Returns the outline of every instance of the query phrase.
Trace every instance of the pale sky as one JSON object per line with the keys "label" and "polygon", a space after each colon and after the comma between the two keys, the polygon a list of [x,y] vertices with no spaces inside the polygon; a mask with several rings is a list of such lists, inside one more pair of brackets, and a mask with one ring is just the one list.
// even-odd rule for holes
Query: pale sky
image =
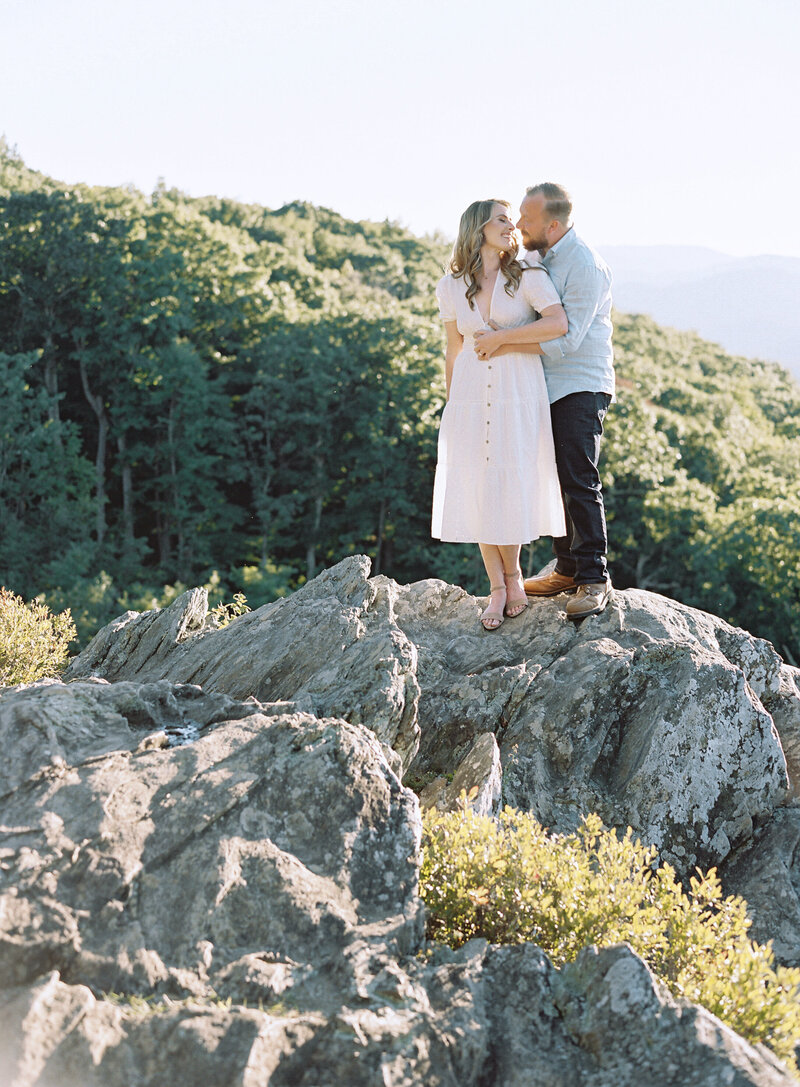
{"label": "pale sky", "polygon": [[800,256],[800,61],[800,2],[794,0],[510,0],[502,4],[473,0],[49,0],[0,0],[0,130],[29,165],[64,181],[108,185],[131,183],[149,194],[159,178],[194,196],[213,193],[274,208],[297,198],[326,206],[354,219],[396,220],[418,233],[439,230],[453,237],[461,213],[475,198],[500,197],[518,203],[527,186],[543,180],[561,181],[573,191],[576,227],[595,245],[700,245],[739,255],[770,253]]}

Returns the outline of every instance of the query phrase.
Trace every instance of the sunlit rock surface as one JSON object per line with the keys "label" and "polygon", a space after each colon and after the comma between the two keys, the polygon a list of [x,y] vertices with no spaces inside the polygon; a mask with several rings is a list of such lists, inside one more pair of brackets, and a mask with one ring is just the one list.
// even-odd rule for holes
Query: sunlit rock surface
{"label": "sunlit rock surface", "polygon": [[787,959],[800,944],[800,914],[791,898],[798,830],[788,777],[796,778],[800,707],[796,676],[765,642],[665,598],[639,591],[617,592],[606,612],[574,625],[563,613],[564,596],[532,603],[525,615],[488,634],[477,624],[481,604],[458,588],[433,580],[406,586],[369,576],[368,560],[356,556],[327,571],[293,596],[216,629],[208,625],[204,593],[192,590],[162,612],[125,615],[104,629],[70,668],[71,683],[47,682],[0,692],[0,741],[5,759],[0,794],[0,1066],[10,1087],[174,1087],[413,1084],[467,1087],[649,1087],[795,1083],[768,1051],[750,1046],[702,1009],[672,999],[627,946],[586,952],[559,972],[535,945],[495,948],[476,940],[460,951],[422,957],[424,914],[417,894],[420,804],[400,774],[432,805],[455,806],[463,789],[475,809],[491,814],[506,802],[532,811],[553,830],[571,830],[588,810],[653,842],[681,871],[721,861],[723,876],[754,897],[759,939],[777,935]]}

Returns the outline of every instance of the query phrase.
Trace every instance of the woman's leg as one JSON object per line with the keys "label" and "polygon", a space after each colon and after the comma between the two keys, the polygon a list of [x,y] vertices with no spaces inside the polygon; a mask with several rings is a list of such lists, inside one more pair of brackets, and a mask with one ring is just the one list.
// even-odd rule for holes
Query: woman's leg
{"label": "woman's leg", "polygon": [[487,631],[495,629],[504,621],[504,610],[506,603],[506,585],[504,577],[504,563],[500,548],[495,545],[479,544],[481,553],[490,584],[490,599],[489,604],[481,617],[481,622]]}
{"label": "woman's leg", "polygon": [[505,614],[509,617],[515,617],[521,614],[527,608],[527,598],[524,587],[520,565],[520,557],[521,545],[506,545],[498,547],[503,567],[503,572],[507,593],[505,608]]}

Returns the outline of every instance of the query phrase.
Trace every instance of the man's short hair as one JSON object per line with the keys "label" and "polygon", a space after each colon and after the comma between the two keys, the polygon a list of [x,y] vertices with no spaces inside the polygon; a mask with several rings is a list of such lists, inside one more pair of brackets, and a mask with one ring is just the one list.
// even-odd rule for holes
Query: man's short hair
{"label": "man's short hair", "polygon": [[527,195],[542,195],[544,199],[546,212],[553,220],[557,220],[566,226],[570,222],[572,213],[572,202],[569,192],[560,184],[545,181],[527,189]]}

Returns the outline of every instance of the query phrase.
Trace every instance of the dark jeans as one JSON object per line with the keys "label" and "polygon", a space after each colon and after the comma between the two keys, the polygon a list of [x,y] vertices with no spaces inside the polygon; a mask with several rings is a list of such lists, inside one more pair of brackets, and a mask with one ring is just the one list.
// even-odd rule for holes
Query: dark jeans
{"label": "dark jeans", "polygon": [[574,577],[578,584],[603,581],[607,576],[606,556],[607,548],[607,533],[601,483],[597,468],[604,419],[612,398],[606,393],[579,392],[563,397],[550,405],[557,467],[566,514],[567,535],[552,541],[558,573]]}

